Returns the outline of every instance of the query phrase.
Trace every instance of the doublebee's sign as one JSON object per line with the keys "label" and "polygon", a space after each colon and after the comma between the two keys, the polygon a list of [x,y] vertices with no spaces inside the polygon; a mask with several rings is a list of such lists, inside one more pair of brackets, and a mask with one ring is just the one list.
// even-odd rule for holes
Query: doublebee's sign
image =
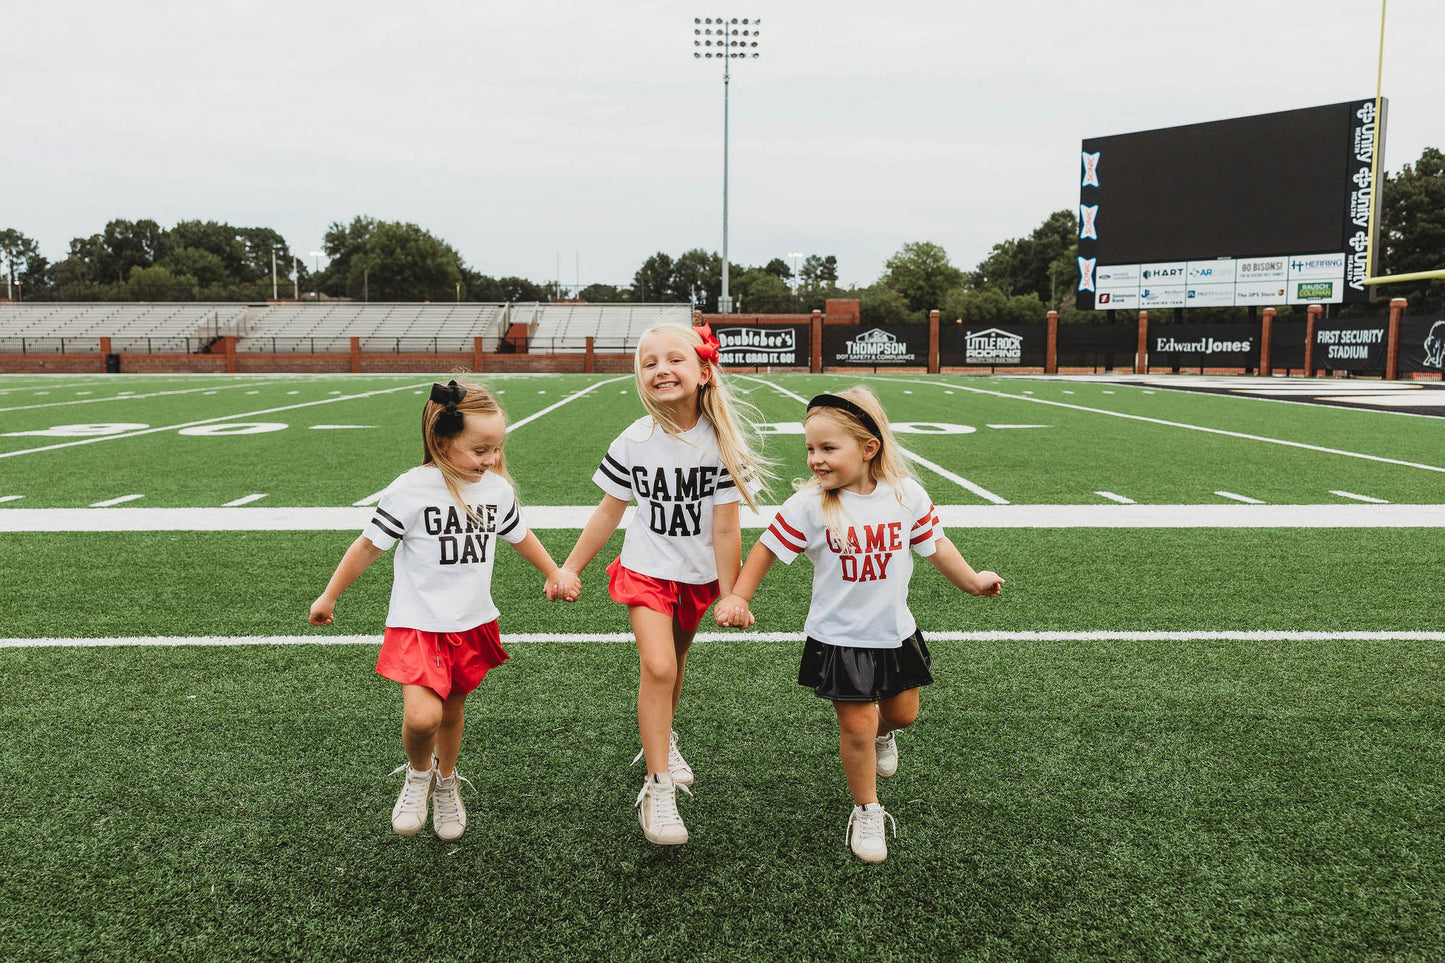
{"label": "doublebee's sign", "polygon": [[740,326],[715,329],[714,333],[720,343],[720,362],[726,366],[798,366],[807,365],[806,348],[806,329],[799,326],[755,327]]}

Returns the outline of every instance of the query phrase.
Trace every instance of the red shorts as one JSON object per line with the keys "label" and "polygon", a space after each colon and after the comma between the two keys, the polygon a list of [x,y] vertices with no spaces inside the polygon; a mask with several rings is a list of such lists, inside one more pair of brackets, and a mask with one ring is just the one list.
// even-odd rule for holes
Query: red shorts
{"label": "red shorts", "polygon": [[376,671],[386,678],[399,683],[423,686],[431,689],[444,700],[454,691],[465,694],[476,688],[489,670],[502,664],[510,655],[501,647],[497,620],[459,632],[432,632],[408,628],[386,626]]}
{"label": "red shorts", "polygon": [[622,566],[619,556],[605,569],[610,576],[609,593],[614,601],[628,605],[638,605],[675,617],[683,630],[691,632],[697,629],[707,608],[719,597],[719,583],[715,580],[706,584],[694,584],[661,579],[637,573]]}

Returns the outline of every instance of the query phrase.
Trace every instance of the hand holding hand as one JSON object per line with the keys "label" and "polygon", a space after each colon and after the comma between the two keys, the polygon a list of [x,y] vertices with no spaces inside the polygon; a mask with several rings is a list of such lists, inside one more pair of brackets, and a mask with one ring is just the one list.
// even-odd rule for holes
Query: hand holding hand
{"label": "hand holding hand", "polygon": [[738,595],[727,595],[718,601],[714,610],[715,620],[718,626],[725,627],[748,628],[755,624],[755,619],[749,610],[748,603]]}
{"label": "hand holding hand", "polygon": [[558,568],[547,579],[544,590],[545,597],[550,601],[563,600],[574,603],[580,595],[581,586],[580,578],[576,573],[564,568]]}

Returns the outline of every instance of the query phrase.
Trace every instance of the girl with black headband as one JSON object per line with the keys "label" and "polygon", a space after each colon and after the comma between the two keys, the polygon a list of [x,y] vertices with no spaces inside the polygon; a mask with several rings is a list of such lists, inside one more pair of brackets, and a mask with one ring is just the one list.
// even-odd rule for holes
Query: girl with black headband
{"label": "girl with black headband", "polygon": [[497,609],[489,593],[496,551],[503,540],[546,576],[554,576],[558,569],[543,545],[524,525],[503,457],[507,421],[495,397],[483,385],[450,383],[434,385],[422,412],[423,461],[387,486],[365,530],[348,549],[322,595],[310,607],[311,624],[331,624],[339,595],[387,549],[396,546],[392,593],[376,672],[401,684],[403,703],[402,739],[407,758],[405,781],[392,813],[392,827],[398,835],[413,836],[426,824],[430,803],[434,831],[444,842],[459,838],[466,828],[466,812],[460,797],[457,762],[464,723],[464,701],[487,673],[509,657],[500,644]]}
{"label": "girl with black headband", "polygon": [[805,554],[814,565],[812,599],[805,627],[806,638],[798,681],[833,703],[840,727],[840,756],[855,805],[845,834],[854,853],[867,862],[886,859],[885,818],[892,819],[878,800],[877,777],[891,777],[899,768],[895,733],[916,721],[920,687],[931,683],[931,657],[906,602],[914,554],[925,557],[958,588],[975,595],[998,595],[1004,581],[992,571],[975,572],[944,533],[933,504],[904,461],[880,404],[867,388],[813,397],[804,420],[808,465],[815,476],[786,501],[747,558],[732,594],[718,601],[714,617],[721,626],[747,627],[753,622],[748,603],[776,559],[788,563]]}

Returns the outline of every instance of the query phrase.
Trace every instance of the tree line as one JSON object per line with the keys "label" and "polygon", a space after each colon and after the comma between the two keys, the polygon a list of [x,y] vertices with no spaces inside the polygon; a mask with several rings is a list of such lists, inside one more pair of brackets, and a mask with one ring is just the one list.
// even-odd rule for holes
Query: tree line
{"label": "tree line", "polygon": [[[280,233],[265,227],[238,227],[213,221],[183,221],[165,229],[153,220],[113,220],[99,233],[71,240],[67,257],[53,264],[41,254],[35,241],[16,228],[0,229],[7,293],[13,299],[58,301],[265,301],[273,296],[388,301],[530,302],[574,299],[590,302],[685,302],[715,312],[721,292],[722,258],[699,247],[674,256],[660,251],[646,259],[627,284],[594,283],[577,290],[518,277],[490,277],[468,266],[456,249],[417,225],[357,216],[348,224],[332,222],[324,237],[325,266],[292,252]],[[747,313],[802,313],[823,309],[828,299],[855,298],[867,324],[924,322],[930,309],[971,324],[1035,323],[1052,307],[1064,322],[1094,320],[1103,313],[1074,310],[1078,223],[1075,210],[1051,212],[1029,235],[998,242],[970,272],[952,264],[942,246],[925,240],[902,245],[870,285],[839,286],[837,257],[812,253],[795,268],[779,257],[759,267],[729,263],[729,290],[736,311]],[[1445,153],[1426,147],[1418,161],[1385,180],[1380,207],[1382,254],[1376,273],[1404,274],[1445,268]],[[1407,297],[1412,314],[1445,310],[1445,280],[1437,279],[1376,287],[1375,303],[1345,306],[1340,315],[1376,313],[1390,297]],[[1247,308],[1192,308],[1194,321],[1244,320]]]}

